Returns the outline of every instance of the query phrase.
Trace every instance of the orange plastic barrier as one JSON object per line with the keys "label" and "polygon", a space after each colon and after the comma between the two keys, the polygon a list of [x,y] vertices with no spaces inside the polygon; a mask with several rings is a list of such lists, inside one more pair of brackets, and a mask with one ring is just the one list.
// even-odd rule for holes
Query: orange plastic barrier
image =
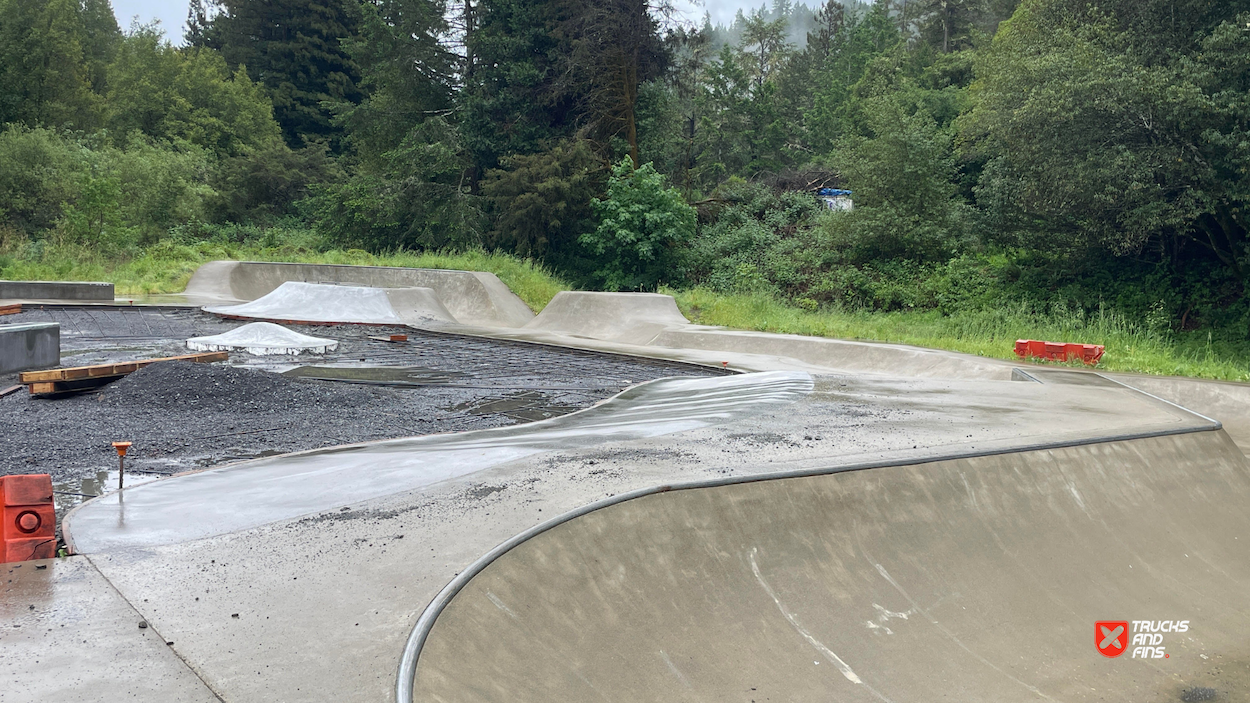
{"label": "orange plastic barrier", "polygon": [[1050,342],[1033,340],[1016,340],[1014,352],[1021,358],[1028,358],[1032,357],[1058,361],[1080,360],[1089,365],[1093,365],[1097,363],[1105,351],[1105,347],[1101,345]]}
{"label": "orange plastic barrier", "polygon": [[0,506],[4,520],[0,528],[0,563],[50,558],[55,556],[57,544],[55,534],[55,511],[51,478],[46,474],[31,475],[13,475],[0,477]]}

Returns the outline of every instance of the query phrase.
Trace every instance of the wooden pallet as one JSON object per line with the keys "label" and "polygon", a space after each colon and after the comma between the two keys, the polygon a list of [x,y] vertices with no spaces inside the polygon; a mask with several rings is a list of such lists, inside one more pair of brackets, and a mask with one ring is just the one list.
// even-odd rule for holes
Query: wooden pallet
{"label": "wooden pallet", "polygon": [[150,364],[168,361],[188,361],[202,363],[224,361],[228,359],[228,352],[221,351],[127,362],[26,372],[19,374],[19,381],[28,386],[31,395],[48,395],[83,391],[103,386]]}
{"label": "wooden pallet", "polygon": [[4,304],[0,306],[0,316],[4,315],[17,314],[22,312],[22,304]]}

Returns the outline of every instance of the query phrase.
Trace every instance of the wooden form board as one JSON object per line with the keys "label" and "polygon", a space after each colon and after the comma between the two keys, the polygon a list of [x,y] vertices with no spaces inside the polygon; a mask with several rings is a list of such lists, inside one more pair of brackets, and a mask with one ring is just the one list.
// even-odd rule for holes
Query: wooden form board
{"label": "wooden form board", "polygon": [[28,386],[31,395],[44,395],[84,390],[102,385],[151,364],[168,361],[188,361],[202,363],[224,361],[228,359],[228,352],[220,351],[118,363],[25,372],[19,375],[19,381]]}

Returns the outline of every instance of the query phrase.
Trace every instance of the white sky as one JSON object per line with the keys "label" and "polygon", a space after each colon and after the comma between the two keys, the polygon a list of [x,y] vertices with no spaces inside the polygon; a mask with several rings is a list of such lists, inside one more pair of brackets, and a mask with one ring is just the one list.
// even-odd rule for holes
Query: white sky
{"label": "white sky", "polygon": [[[136,15],[142,24],[158,19],[168,38],[175,43],[181,43],[182,33],[187,13],[187,0],[113,0],[113,6],[120,26],[125,30],[129,28]],[[704,11],[709,12],[714,23],[730,23],[738,9],[758,8],[766,0],[674,0],[679,8],[690,21],[698,23]],[[815,0],[808,0],[807,5],[815,4]]]}

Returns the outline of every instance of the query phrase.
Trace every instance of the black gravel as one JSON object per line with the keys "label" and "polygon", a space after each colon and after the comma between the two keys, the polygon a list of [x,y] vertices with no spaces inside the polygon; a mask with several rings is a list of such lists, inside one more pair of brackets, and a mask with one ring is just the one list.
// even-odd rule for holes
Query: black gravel
{"label": "black gravel", "polygon": [[[346,326],[291,327],[303,333],[339,339],[339,351],[321,356],[261,357],[231,353],[229,364],[155,363],[95,392],[50,399],[32,398],[24,391],[0,399],[0,413],[5,429],[0,474],[49,473],[65,497],[73,493],[93,494],[109,486],[106,472],[117,467],[112,441],[133,441],[126,468],[141,475],[168,474],[249,458],[364,441],[494,427],[559,415],[592,405],[636,383],[668,376],[719,375],[722,371],[675,363],[401,328]],[[218,333],[239,325],[192,310],[137,308],[117,310],[48,309],[22,313],[20,322],[52,319],[62,323],[63,366],[185,354],[185,336]],[[289,377],[269,372],[295,365],[400,367],[420,370],[413,377],[435,379],[428,385],[372,385]],[[397,344],[369,338],[394,332],[408,333],[410,342]],[[15,374],[0,378],[0,388],[15,382]]]}

